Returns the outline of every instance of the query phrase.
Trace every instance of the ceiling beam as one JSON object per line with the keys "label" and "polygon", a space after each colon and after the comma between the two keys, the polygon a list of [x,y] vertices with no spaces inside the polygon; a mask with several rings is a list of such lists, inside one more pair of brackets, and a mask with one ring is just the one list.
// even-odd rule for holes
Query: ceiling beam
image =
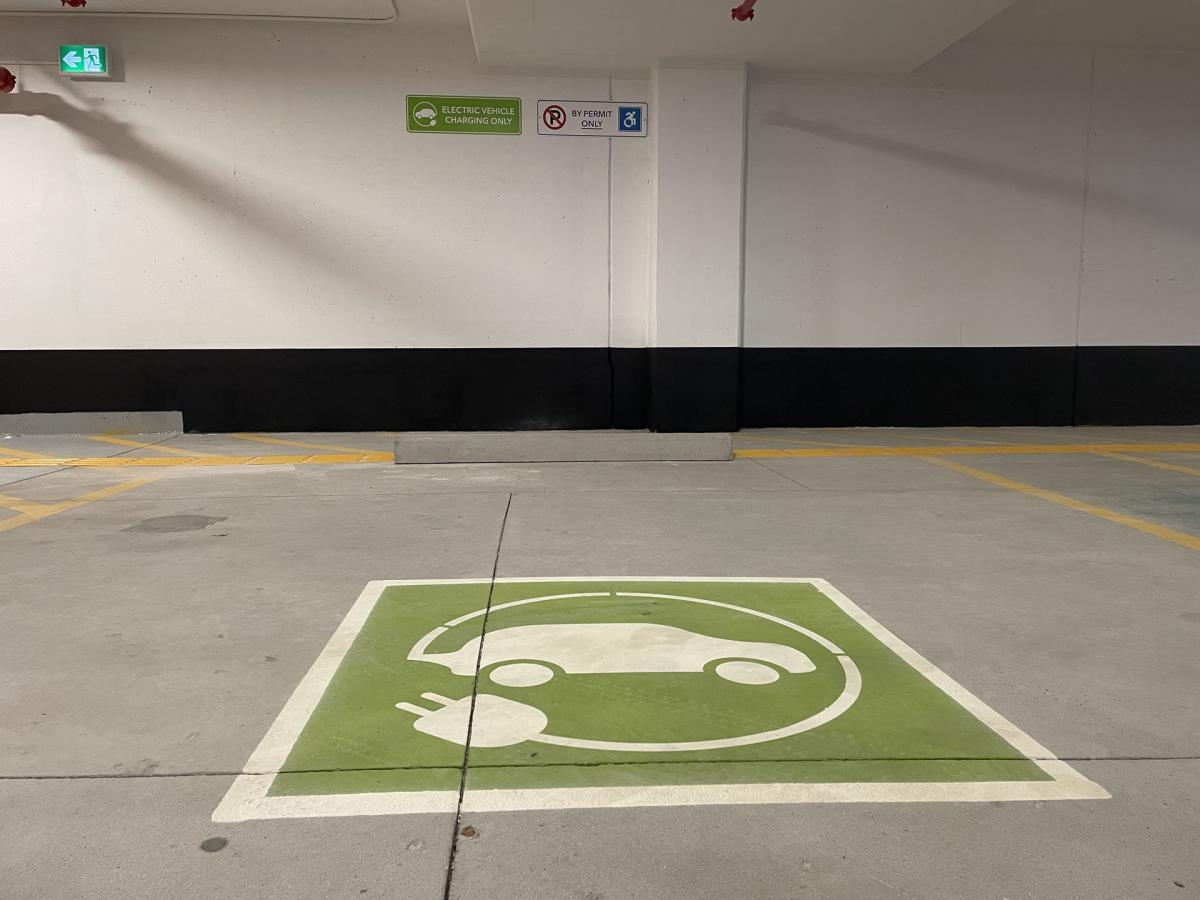
{"label": "ceiling beam", "polygon": [[999,13],[1014,0],[821,0],[759,0],[754,21],[731,22],[729,0],[478,0],[467,0],[479,63],[501,67],[616,70],[646,69],[658,61],[697,63],[745,63],[823,72],[901,73],[913,70]]}

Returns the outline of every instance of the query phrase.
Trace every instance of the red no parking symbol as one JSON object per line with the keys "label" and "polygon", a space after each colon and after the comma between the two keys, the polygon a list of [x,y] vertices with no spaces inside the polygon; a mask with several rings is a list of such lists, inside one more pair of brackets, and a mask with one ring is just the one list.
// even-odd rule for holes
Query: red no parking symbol
{"label": "red no parking symbol", "polygon": [[564,108],[558,105],[550,105],[545,108],[542,113],[542,120],[545,126],[552,130],[559,130],[566,124],[566,114]]}

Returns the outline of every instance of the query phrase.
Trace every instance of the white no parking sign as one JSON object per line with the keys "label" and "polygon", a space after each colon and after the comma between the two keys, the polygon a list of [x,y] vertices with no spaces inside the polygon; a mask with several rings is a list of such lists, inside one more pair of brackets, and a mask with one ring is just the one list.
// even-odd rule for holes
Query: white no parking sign
{"label": "white no parking sign", "polygon": [[644,137],[647,132],[647,104],[631,102],[540,100],[537,107],[537,125],[539,134],[548,135],[619,137]]}

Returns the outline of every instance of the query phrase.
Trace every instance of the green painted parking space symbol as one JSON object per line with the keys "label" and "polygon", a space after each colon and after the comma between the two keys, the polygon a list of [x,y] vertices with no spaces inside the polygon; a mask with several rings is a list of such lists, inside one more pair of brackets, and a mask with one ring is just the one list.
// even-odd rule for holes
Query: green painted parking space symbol
{"label": "green painted parking space symbol", "polygon": [[214,813],[214,821],[294,817],[454,811],[458,807],[465,748],[471,750],[462,807],[466,811],[694,804],[1099,799],[1109,795],[935,667],[826,582],[816,579],[600,577],[582,578],[372,582],[364,591]]}

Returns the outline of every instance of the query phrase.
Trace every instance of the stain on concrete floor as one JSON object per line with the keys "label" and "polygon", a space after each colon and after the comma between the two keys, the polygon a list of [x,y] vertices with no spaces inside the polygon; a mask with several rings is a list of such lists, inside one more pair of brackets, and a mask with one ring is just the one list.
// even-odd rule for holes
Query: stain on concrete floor
{"label": "stain on concrete floor", "polygon": [[146,519],[122,530],[126,532],[141,533],[173,533],[202,530],[214,524],[225,521],[227,517],[216,517],[200,515],[174,515]]}

